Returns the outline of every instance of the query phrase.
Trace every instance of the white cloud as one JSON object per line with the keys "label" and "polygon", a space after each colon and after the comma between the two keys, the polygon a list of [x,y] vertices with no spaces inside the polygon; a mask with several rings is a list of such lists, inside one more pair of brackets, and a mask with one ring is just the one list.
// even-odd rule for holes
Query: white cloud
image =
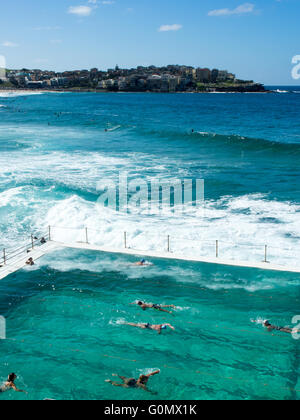
{"label": "white cloud", "polygon": [[70,8],[69,6],[68,12],[69,14],[73,14],[81,17],[85,17],[90,16],[91,12],[92,12],[92,8],[88,6],[71,6]]}
{"label": "white cloud", "polygon": [[18,44],[8,41],[6,41],[2,43],[3,48],[4,47],[13,48],[18,47]]}
{"label": "white cloud", "polygon": [[159,32],[166,32],[173,31],[177,31],[183,28],[183,26],[179,24],[175,24],[171,25],[163,25],[159,28]]}
{"label": "white cloud", "polygon": [[246,3],[239,6],[234,9],[225,8],[223,9],[219,9],[213,10],[208,13],[209,16],[222,16],[237,15],[253,13],[255,10],[255,5],[251,3]]}

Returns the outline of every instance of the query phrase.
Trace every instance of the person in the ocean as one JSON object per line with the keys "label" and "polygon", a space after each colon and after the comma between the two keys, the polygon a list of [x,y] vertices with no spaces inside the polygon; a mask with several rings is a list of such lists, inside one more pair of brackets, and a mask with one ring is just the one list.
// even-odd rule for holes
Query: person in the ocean
{"label": "person in the ocean", "polygon": [[159,370],[154,372],[147,375],[141,375],[138,380],[137,380],[133,378],[129,378],[115,374],[111,376],[116,376],[120,378],[123,382],[124,383],[118,383],[114,381],[110,380],[108,380],[104,381],[113,385],[113,386],[125,388],[140,388],[146,391],[148,391],[147,386],[148,380],[149,382],[150,377],[154,376],[160,373],[160,371]]}
{"label": "person in the ocean", "polygon": [[142,301],[136,301],[138,302],[133,302],[132,305],[138,305],[141,309],[145,311],[147,309],[154,309],[159,311],[168,313],[172,314],[173,313],[162,308],[171,308],[175,309],[177,308],[173,305],[160,305],[156,304],[146,303]]}
{"label": "person in the ocean", "polygon": [[160,333],[161,335],[162,330],[166,330],[167,328],[168,327],[174,331],[175,331],[175,329],[172,325],[167,323],[166,324],[152,325],[154,324],[144,323],[126,323],[124,324],[130,326],[134,327],[139,328],[146,330],[148,329],[149,330],[157,331],[159,335]]}
{"label": "person in the ocean", "polygon": [[47,241],[46,240],[44,237],[42,237],[40,243],[43,244],[41,245],[46,244]]}
{"label": "person in the ocean", "polygon": [[26,261],[26,265],[33,266],[35,264],[32,257],[31,257]]}
{"label": "person in the ocean", "polygon": [[0,393],[3,393],[12,389],[13,390],[16,392],[20,392],[28,394],[26,393],[28,392],[20,390],[16,387],[15,382],[17,378],[17,376],[13,373],[11,373],[8,377],[7,381],[3,383],[0,387]]}

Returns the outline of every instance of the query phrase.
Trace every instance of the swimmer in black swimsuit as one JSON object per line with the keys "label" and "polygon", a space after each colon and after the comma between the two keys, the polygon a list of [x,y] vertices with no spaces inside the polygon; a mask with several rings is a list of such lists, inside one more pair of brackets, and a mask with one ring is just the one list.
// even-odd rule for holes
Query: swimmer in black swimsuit
{"label": "swimmer in black swimsuit", "polygon": [[276,331],[290,334],[299,333],[300,331],[300,330],[294,329],[287,327],[280,327],[272,325],[268,320],[263,321],[265,322],[257,321],[254,320],[251,322],[256,323],[262,323],[262,325],[269,331],[267,332],[272,332]]}
{"label": "swimmer in black swimsuit", "polygon": [[125,325],[127,325],[138,328],[145,329],[143,330],[147,329],[151,330],[156,331],[159,333],[157,334],[161,334],[162,330],[166,330],[168,326],[170,329],[175,330],[175,328],[170,324],[163,324],[155,325],[147,323],[138,323],[140,324],[132,323],[125,323]]}
{"label": "swimmer in black swimsuit", "polygon": [[16,392],[28,393],[25,391],[19,390],[14,383],[17,378],[17,376],[13,373],[11,373],[8,377],[7,381],[2,384],[4,385],[0,386],[0,393],[3,393],[12,389],[13,390]]}
{"label": "swimmer in black swimsuit", "polygon": [[269,332],[276,331],[282,332],[290,334],[294,334],[292,333],[295,332],[293,329],[286,327],[279,327],[272,325],[269,321],[265,321],[263,325]]}
{"label": "swimmer in black swimsuit", "polygon": [[112,375],[120,378],[123,382],[124,383],[118,383],[114,381],[110,380],[108,380],[104,381],[113,385],[113,386],[127,388],[140,388],[146,391],[148,391],[147,386],[148,380],[149,382],[150,377],[154,376],[160,373],[160,371],[159,370],[154,372],[147,375],[141,375],[138,380],[137,380],[133,378],[126,378],[126,377],[115,374]]}
{"label": "swimmer in black swimsuit", "polygon": [[173,313],[162,308],[171,308],[175,309],[177,308],[173,305],[162,305],[146,303],[141,301],[136,301],[138,302],[133,302],[132,305],[137,305],[142,309],[145,311],[147,309],[153,309],[172,314]]}

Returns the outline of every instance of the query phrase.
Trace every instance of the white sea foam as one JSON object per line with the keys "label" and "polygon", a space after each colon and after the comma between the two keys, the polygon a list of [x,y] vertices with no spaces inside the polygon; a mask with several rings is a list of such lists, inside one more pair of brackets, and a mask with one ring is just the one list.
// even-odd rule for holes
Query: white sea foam
{"label": "white sea foam", "polygon": [[251,319],[252,324],[253,323],[256,323],[258,325],[264,326],[264,324],[267,320],[261,317],[257,317],[256,319]]}
{"label": "white sea foam", "polygon": [[5,98],[12,98],[14,97],[25,96],[40,95],[46,93],[42,91],[0,91],[0,97]]}
{"label": "white sea foam", "polygon": [[[54,231],[55,237],[62,241],[85,241],[84,227],[89,227],[89,234],[91,242],[116,248],[123,248],[123,232],[128,231],[128,245],[134,249],[165,251],[167,246],[167,236],[171,234],[171,245],[172,251],[186,255],[201,256],[214,256],[215,250],[215,237],[220,241],[219,251],[222,258],[249,260],[260,262],[264,259],[264,244],[270,244],[270,258],[276,263],[298,265],[294,247],[295,241],[291,237],[300,238],[299,206],[269,200],[255,196],[249,196],[234,198],[228,197],[216,203],[212,202],[207,204],[204,217],[176,216],[170,218],[169,212],[156,217],[152,217],[122,214],[96,205],[74,195],[67,199],[57,203],[48,212],[46,219],[42,221],[57,227]],[[60,227],[69,227],[70,229],[60,229]],[[248,210],[247,214],[242,212]],[[223,208],[219,208],[221,203]],[[275,222],[280,219],[280,223]]]}
{"label": "white sea foam", "polygon": [[[260,262],[264,259],[265,244],[269,245],[268,258],[274,263],[297,266],[300,259],[300,252],[297,245],[300,237],[300,205],[272,200],[261,194],[253,194],[236,197],[226,196],[216,201],[206,201],[204,214],[201,209],[181,215],[164,210],[158,215],[138,214],[123,214],[100,206],[79,196],[77,190],[87,191],[96,194],[96,184],[105,178],[115,179],[119,171],[127,170],[134,176],[139,176],[142,171],[151,170],[152,175],[151,180],[161,179],[161,172],[167,178],[176,162],[166,158],[154,159],[150,156],[141,154],[132,154],[119,157],[97,153],[72,153],[54,152],[45,154],[31,153],[30,160],[24,158],[24,153],[15,152],[12,160],[10,154],[6,152],[0,155],[0,186],[5,187],[8,182],[13,185],[23,185],[23,187],[11,188],[0,193],[0,209],[10,205],[10,211],[1,215],[1,225],[6,227],[0,234],[1,245],[15,246],[30,229],[44,232],[48,225],[71,228],[67,230],[55,228],[53,234],[55,239],[63,241],[85,241],[85,227],[89,227],[89,236],[90,242],[115,248],[124,248],[124,231],[128,232],[128,245],[134,249],[163,251],[167,250],[167,236],[171,235],[171,250],[182,255],[202,257],[215,257],[216,240],[219,240],[219,256],[223,258]],[[212,287],[232,287],[232,281],[225,282],[216,280]],[[124,265],[124,261],[120,261],[130,276],[136,276],[139,270]],[[62,199],[62,192],[56,192],[60,185],[71,191]],[[38,180],[43,187],[28,185],[32,179]],[[143,276],[152,276],[154,267],[149,270],[143,270]],[[83,270],[86,265],[84,260],[80,266]],[[240,285],[250,289],[253,285]],[[184,169],[179,176],[185,176]],[[188,281],[188,276],[183,281]]]}
{"label": "white sea foam", "polygon": [[19,188],[14,188],[4,191],[0,193],[0,208],[3,207],[4,207],[10,204],[17,204],[15,200],[19,197],[23,189],[23,187],[17,187]]}
{"label": "white sea foam", "polygon": [[273,91],[273,92],[281,94],[285,94],[290,92],[289,91],[277,89],[278,90]]}
{"label": "white sea foam", "polygon": [[[300,236],[300,206],[286,202],[272,201],[261,195],[250,195],[239,197],[226,197],[216,202],[207,202],[205,212],[170,216],[170,212],[166,210],[159,215],[141,215],[120,213],[86,200],[75,194],[63,200],[56,199],[49,187],[44,189],[28,186],[9,189],[0,194],[0,208],[10,205],[11,211],[3,215],[2,222],[14,228],[11,238],[0,236],[2,244],[10,240],[12,246],[17,239],[18,229],[25,230],[28,223],[37,230],[44,232],[48,225],[56,226],[53,230],[54,238],[60,241],[85,241],[85,227],[89,228],[89,242],[114,248],[123,248],[124,232],[127,231],[128,247],[139,250],[167,251],[167,236],[171,235],[171,251],[189,256],[215,257],[215,240],[219,240],[219,254],[221,258],[236,259],[261,262],[264,258],[264,244],[269,245],[269,260],[275,263],[297,266],[299,259],[297,243]],[[68,169],[63,177],[61,173],[61,181],[75,185],[75,178],[68,179]],[[45,176],[54,177],[54,173],[45,168]],[[58,164],[56,178],[60,177]],[[25,179],[26,172],[24,161]],[[134,266],[133,271],[137,271]]]}

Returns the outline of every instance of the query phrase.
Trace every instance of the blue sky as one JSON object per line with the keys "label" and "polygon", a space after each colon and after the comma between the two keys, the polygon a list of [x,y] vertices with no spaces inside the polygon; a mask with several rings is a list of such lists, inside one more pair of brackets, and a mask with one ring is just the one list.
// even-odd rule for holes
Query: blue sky
{"label": "blue sky", "polygon": [[1,4],[0,55],[6,56],[7,68],[40,68],[60,71],[65,70],[97,67],[101,69],[111,68],[117,64],[125,68],[140,65],[151,65],[182,64],[205,67],[227,69],[237,74],[239,78],[251,79],[268,84],[300,84],[291,77],[292,57],[300,54],[299,30],[300,0],[144,0],[25,0],[15,0]]}

